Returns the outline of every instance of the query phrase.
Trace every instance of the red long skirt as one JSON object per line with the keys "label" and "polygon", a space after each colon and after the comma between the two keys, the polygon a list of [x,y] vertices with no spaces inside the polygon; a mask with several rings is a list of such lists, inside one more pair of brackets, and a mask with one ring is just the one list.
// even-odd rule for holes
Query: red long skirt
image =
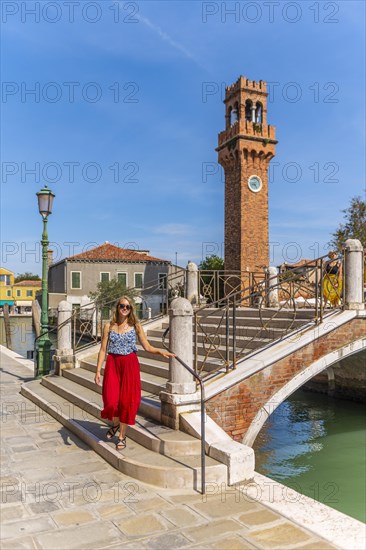
{"label": "red long skirt", "polygon": [[105,419],[111,420],[115,417],[119,418],[120,422],[130,425],[134,425],[141,398],[140,366],[136,353],[131,353],[127,355],[108,354],[104,372],[102,391],[102,395],[104,407],[101,413],[101,417]]}

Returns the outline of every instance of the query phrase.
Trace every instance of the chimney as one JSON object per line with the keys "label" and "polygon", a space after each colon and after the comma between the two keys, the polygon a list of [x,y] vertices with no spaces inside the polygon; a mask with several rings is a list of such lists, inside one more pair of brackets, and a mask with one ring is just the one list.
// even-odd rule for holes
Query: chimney
{"label": "chimney", "polygon": [[52,250],[48,250],[47,253],[48,257],[47,261],[48,263],[48,267],[50,267],[53,263],[53,252]]}

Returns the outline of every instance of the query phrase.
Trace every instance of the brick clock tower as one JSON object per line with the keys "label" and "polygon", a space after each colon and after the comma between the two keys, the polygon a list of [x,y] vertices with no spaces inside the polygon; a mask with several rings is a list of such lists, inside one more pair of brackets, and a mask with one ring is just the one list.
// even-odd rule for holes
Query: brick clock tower
{"label": "brick clock tower", "polygon": [[241,76],[236,83],[227,87],[224,101],[226,108],[226,129],[218,135],[218,161],[223,167],[225,175],[225,270],[262,271],[264,267],[269,265],[268,195],[268,164],[275,155],[275,127],[267,125],[266,85],[264,81],[253,81]]}

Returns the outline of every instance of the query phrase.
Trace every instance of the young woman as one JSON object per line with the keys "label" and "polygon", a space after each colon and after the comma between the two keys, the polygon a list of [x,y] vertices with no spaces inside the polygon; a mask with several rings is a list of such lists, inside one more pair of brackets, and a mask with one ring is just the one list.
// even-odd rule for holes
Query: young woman
{"label": "young woman", "polygon": [[337,307],[341,298],[342,294],[342,262],[338,259],[337,261],[337,255],[335,251],[331,251],[328,253],[329,261],[325,262],[323,281],[323,297],[325,301],[324,308],[329,300],[331,307]]}
{"label": "young woman", "polygon": [[140,365],[136,354],[137,350],[136,343],[137,337],[145,351],[165,357],[174,357],[174,354],[150,345],[142,328],[135,315],[132,301],[124,295],[117,302],[111,322],[105,325],[97,363],[97,369],[94,382],[99,385],[101,368],[106,355],[108,346],[108,354],[105,367],[103,380],[102,393],[104,407],[101,413],[101,417],[112,421],[112,426],[107,432],[106,437],[111,440],[119,429],[120,433],[116,447],[119,451],[126,447],[126,435],[127,425],[135,425],[135,419],[139,406],[141,398]]}

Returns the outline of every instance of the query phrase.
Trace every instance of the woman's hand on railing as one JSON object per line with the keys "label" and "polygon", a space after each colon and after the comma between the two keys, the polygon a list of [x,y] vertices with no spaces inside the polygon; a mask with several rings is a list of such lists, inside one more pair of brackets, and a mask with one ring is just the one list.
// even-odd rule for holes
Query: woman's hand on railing
{"label": "woman's hand on railing", "polygon": [[160,355],[167,358],[174,357],[176,357],[176,354],[163,350],[160,350]]}

